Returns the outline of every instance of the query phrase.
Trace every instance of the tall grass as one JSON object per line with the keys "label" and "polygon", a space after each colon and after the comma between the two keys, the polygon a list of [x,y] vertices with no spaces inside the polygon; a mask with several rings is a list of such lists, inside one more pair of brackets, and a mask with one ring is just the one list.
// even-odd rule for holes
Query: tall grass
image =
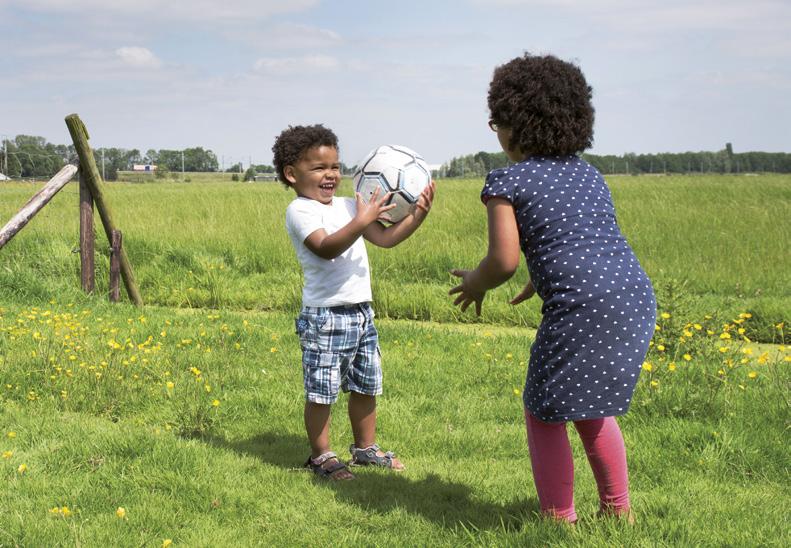
{"label": "tall grass", "polygon": [[[786,176],[613,177],[610,182],[621,227],[663,298],[665,284],[681,285],[685,293],[696,300],[696,313],[721,312],[724,319],[747,309],[756,314],[755,335],[762,339],[772,336],[771,326],[786,319],[791,303],[787,273],[791,268],[791,256],[786,251],[791,240],[791,227],[784,219],[791,217],[791,180]],[[294,311],[299,305],[301,285],[299,267],[284,228],[284,210],[294,194],[277,183],[168,183],[140,184],[118,183],[105,186],[146,303],[166,306],[258,309]],[[471,321],[471,315],[461,316],[445,296],[453,281],[447,271],[454,267],[474,267],[486,249],[485,210],[478,199],[481,183],[476,180],[439,181],[435,206],[423,227],[410,239],[391,251],[369,246],[376,306],[380,316],[448,321]],[[0,253],[0,298],[25,301],[57,293],[78,300],[77,186],[71,184]],[[533,326],[539,321],[539,302],[513,308],[505,303],[528,278],[523,265],[513,279],[487,297],[481,322]],[[0,218],[8,218],[33,192],[31,185],[5,184],[0,187]],[[107,244],[103,236],[100,240],[100,291],[106,291]],[[348,181],[343,184],[342,194],[352,194]]]}

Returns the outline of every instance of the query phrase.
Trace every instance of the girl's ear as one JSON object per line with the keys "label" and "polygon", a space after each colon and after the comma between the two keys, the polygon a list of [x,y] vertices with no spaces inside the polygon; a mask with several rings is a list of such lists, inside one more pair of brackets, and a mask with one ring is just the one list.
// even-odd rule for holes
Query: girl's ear
{"label": "girl's ear", "polygon": [[293,185],[296,182],[295,169],[293,165],[286,165],[283,170],[284,175],[288,182]]}

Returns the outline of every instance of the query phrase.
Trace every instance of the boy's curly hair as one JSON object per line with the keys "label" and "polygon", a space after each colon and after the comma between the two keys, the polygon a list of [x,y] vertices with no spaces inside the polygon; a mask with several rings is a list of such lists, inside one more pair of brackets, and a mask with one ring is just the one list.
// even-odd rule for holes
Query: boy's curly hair
{"label": "boy's curly hair", "polygon": [[313,147],[324,146],[338,148],[338,140],[333,131],[320,124],[308,126],[290,126],[281,132],[271,149],[274,154],[273,162],[280,180],[287,188],[292,186],[285,176],[284,169],[287,165],[294,165],[307,150]]}
{"label": "boy's curly hair", "polygon": [[530,155],[563,156],[579,153],[592,146],[593,134],[594,109],[591,103],[592,90],[578,66],[550,55],[536,56],[526,53],[496,68],[488,92],[488,104],[492,121],[512,130],[509,146]]}

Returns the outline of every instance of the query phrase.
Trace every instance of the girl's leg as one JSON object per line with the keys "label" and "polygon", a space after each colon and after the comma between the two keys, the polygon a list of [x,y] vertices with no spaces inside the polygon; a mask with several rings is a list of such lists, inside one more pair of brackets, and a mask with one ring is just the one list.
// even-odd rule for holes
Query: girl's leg
{"label": "girl's leg", "polygon": [[598,487],[601,512],[619,515],[629,514],[630,506],[626,455],[623,437],[614,416],[600,419],[576,421],[574,424],[581,438]]}
{"label": "girl's leg", "polygon": [[574,507],[573,489],[574,477],[573,459],[565,423],[546,423],[534,417],[525,409],[528,444],[532,469],[542,513],[573,523],[577,518]]}

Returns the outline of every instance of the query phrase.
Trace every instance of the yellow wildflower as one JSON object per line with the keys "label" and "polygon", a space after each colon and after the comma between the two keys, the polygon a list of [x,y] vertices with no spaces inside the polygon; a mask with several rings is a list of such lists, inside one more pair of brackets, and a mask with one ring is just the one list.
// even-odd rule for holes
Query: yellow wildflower
{"label": "yellow wildflower", "polygon": [[647,371],[652,371],[653,367],[651,363],[649,362],[645,362],[642,364],[642,368]]}
{"label": "yellow wildflower", "polygon": [[659,386],[659,381],[657,380],[653,380],[650,382],[650,386],[653,388],[655,388]]}
{"label": "yellow wildflower", "polygon": [[748,377],[751,379],[755,379],[757,376],[758,375],[757,372],[753,371],[751,371],[748,373]]}
{"label": "yellow wildflower", "polygon": [[121,507],[118,507],[115,513],[118,518],[123,519],[126,517],[126,512],[125,508]]}
{"label": "yellow wildflower", "polygon": [[692,360],[692,356],[689,354],[687,353],[682,356],[685,361],[690,361]]}
{"label": "yellow wildflower", "polygon": [[2,458],[6,459],[10,459],[13,455],[13,451],[7,450],[2,453]]}
{"label": "yellow wildflower", "polygon": [[671,371],[675,371],[676,370],[676,366],[675,362],[670,362],[668,365],[668,369]]}
{"label": "yellow wildflower", "polygon": [[162,543],[161,548],[169,548],[172,544],[172,540],[170,539],[165,539]]}
{"label": "yellow wildflower", "polygon": [[24,474],[27,470],[27,465],[24,463],[21,463],[17,469],[17,472],[20,474]]}
{"label": "yellow wildflower", "polygon": [[220,400],[216,399],[215,398],[212,402],[212,406],[215,407],[221,406],[220,405]]}
{"label": "yellow wildflower", "polygon": [[664,313],[661,313],[661,318],[664,319],[669,319],[671,316],[672,315],[666,312],[662,312]]}
{"label": "yellow wildflower", "polygon": [[661,345],[657,345],[657,350],[661,352],[665,351],[665,346],[660,344]]}

